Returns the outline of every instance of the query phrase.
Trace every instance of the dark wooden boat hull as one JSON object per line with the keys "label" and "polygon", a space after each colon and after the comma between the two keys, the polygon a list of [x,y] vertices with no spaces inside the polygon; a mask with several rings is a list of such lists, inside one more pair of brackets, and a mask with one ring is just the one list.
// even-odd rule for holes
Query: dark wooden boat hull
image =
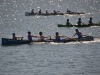
{"label": "dark wooden boat hull", "polygon": [[39,15],[44,16],[57,15],[65,15],[62,13],[56,13],[58,14],[50,13],[47,14],[45,13],[40,14],[36,13],[33,14],[29,12],[25,12],[25,16],[33,16],[37,15],[41,16]]}
{"label": "dark wooden boat hull", "polygon": [[64,13],[61,13],[59,12],[55,14],[53,13],[47,13],[49,14],[44,13],[38,14],[39,13],[34,13],[34,14],[30,12],[25,12],[25,16],[32,16],[39,15],[44,16],[57,15],[66,15],[64,14],[72,15],[77,15],[84,14],[86,13],[80,13],[76,12],[66,13],[68,12]]}
{"label": "dark wooden boat hull", "polygon": [[99,24],[93,25],[69,25],[57,24],[59,28],[60,27],[85,27],[96,26],[100,26]]}
{"label": "dark wooden boat hull", "polygon": [[27,44],[34,42],[34,43],[37,42],[51,42],[64,43],[71,42],[84,41],[91,41],[95,39],[91,36],[87,36],[85,37],[81,38],[83,39],[78,40],[77,38],[73,38],[72,40],[72,38],[68,38],[65,40],[57,41],[54,39],[49,40],[45,41],[40,41],[40,40],[29,42],[31,41],[25,40],[15,40],[6,38],[2,38],[2,45],[14,45]]}
{"label": "dark wooden boat hull", "polygon": [[31,43],[27,40],[16,40],[4,38],[2,38],[2,45],[13,45],[24,44],[28,44]]}

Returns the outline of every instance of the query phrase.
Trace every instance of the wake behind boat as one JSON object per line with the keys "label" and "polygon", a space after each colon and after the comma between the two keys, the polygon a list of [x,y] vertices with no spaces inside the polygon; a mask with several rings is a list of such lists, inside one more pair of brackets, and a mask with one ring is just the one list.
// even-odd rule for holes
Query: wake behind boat
{"label": "wake behind boat", "polygon": [[17,40],[6,38],[2,38],[2,45],[16,45],[25,44],[29,44],[33,42],[35,43],[36,42],[48,42],[61,43],[73,42],[84,41],[93,41],[94,40],[93,36],[86,36],[84,37],[80,40],[76,39],[78,38],[72,38],[74,39],[71,38],[67,38],[66,40],[58,41],[54,40],[56,39],[49,39],[45,41],[37,40],[31,42],[27,40]]}

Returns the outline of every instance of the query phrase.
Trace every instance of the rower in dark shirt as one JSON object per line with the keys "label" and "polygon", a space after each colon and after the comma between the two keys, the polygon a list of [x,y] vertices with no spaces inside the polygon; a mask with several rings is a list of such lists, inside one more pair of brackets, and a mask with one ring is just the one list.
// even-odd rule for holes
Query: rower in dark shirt
{"label": "rower in dark shirt", "polygon": [[46,10],[46,14],[49,14],[48,10]]}
{"label": "rower in dark shirt", "polygon": [[69,21],[69,19],[67,19],[66,25],[72,25]]}
{"label": "rower in dark shirt", "polygon": [[11,34],[13,35],[12,39],[16,40],[21,39],[22,41],[23,37],[19,37],[15,35],[17,34],[13,33]]}
{"label": "rower in dark shirt", "polygon": [[35,36],[31,35],[31,32],[30,31],[26,32],[28,33],[28,39],[30,42],[33,41],[32,37],[36,37],[37,38],[39,36]]}
{"label": "rower in dark shirt", "polygon": [[55,41],[60,42],[61,41],[65,41],[67,39],[64,39],[68,36],[63,36],[58,34],[60,33],[56,32],[55,35]]}
{"label": "rower in dark shirt", "polygon": [[39,10],[39,14],[42,14],[41,9]]}
{"label": "rower in dark shirt", "polygon": [[83,22],[82,24],[81,18],[79,18],[77,24],[80,25],[84,24]]}
{"label": "rower in dark shirt", "polygon": [[92,18],[93,17],[90,17],[89,24],[89,25],[93,25]]}
{"label": "rower in dark shirt", "polygon": [[32,9],[31,14],[34,15],[34,9]]}
{"label": "rower in dark shirt", "polygon": [[76,34],[78,36],[78,40],[81,40],[82,38],[82,33],[78,31],[80,30],[76,29],[75,30],[76,33],[71,37],[73,38]]}
{"label": "rower in dark shirt", "polygon": [[57,13],[54,9],[54,15],[58,14]]}

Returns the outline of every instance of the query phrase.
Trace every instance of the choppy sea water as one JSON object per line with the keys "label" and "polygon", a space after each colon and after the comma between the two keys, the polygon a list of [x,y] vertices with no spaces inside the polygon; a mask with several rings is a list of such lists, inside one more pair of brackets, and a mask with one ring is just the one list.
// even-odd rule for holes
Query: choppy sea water
{"label": "choppy sea water", "polygon": [[[99,38],[95,38],[95,40],[90,42],[91,41],[83,42],[59,43],[61,44],[50,42],[52,43],[32,43],[31,45],[25,44],[26,45],[8,46],[4,46],[0,45],[0,75],[100,75],[100,65],[99,67],[100,61],[100,35],[100,28],[99,26],[97,27],[79,28],[79,29],[83,34],[88,35],[94,36]],[[56,30],[57,31],[62,35],[65,35],[69,37],[73,37],[72,36],[75,32],[73,31],[77,28],[74,27],[70,28],[59,28],[58,29],[57,24],[64,24],[66,23],[66,19],[69,18],[72,24],[76,24],[79,17],[81,17],[84,23],[88,23],[88,19],[93,16],[93,22],[96,23],[100,21],[100,16],[99,18],[100,12],[100,1],[98,0],[49,0],[0,0],[0,41],[1,43],[1,38],[5,37],[8,38],[12,38],[12,33],[14,32],[19,36],[23,36],[25,40],[26,38],[27,40],[27,31],[31,31],[33,35],[37,35],[38,37],[39,30],[43,32],[45,36],[51,35],[53,39],[55,35]],[[33,7],[36,13],[40,8],[41,8],[44,13],[46,9],[50,12],[54,10],[60,10],[60,12],[66,12],[67,8],[73,11],[80,12],[85,12],[85,14],[83,15],[74,15],[46,16],[25,16],[25,12],[30,12]]]}

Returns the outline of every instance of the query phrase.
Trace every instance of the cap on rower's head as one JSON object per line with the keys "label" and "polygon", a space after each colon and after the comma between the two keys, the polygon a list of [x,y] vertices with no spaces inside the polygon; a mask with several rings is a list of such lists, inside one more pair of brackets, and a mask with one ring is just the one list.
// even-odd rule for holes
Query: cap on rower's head
{"label": "cap on rower's head", "polygon": [[81,18],[78,19],[81,20]]}
{"label": "cap on rower's head", "polygon": [[15,33],[12,33],[12,35],[15,35]]}
{"label": "cap on rower's head", "polygon": [[78,29],[75,29],[75,31],[78,31]]}
{"label": "cap on rower's head", "polygon": [[29,30],[27,33],[31,33]]}
{"label": "cap on rower's head", "polygon": [[89,18],[92,19],[92,17]]}
{"label": "cap on rower's head", "polygon": [[69,21],[69,19],[66,20]]}
{"label": "cap on rower's head", "polygon": [[55,34],[59,34],[57,31]]}
{"label": "cap on rower's head", "polygon": [[39,31],[39,35],[42,35],[44,33],[40,32]]}

